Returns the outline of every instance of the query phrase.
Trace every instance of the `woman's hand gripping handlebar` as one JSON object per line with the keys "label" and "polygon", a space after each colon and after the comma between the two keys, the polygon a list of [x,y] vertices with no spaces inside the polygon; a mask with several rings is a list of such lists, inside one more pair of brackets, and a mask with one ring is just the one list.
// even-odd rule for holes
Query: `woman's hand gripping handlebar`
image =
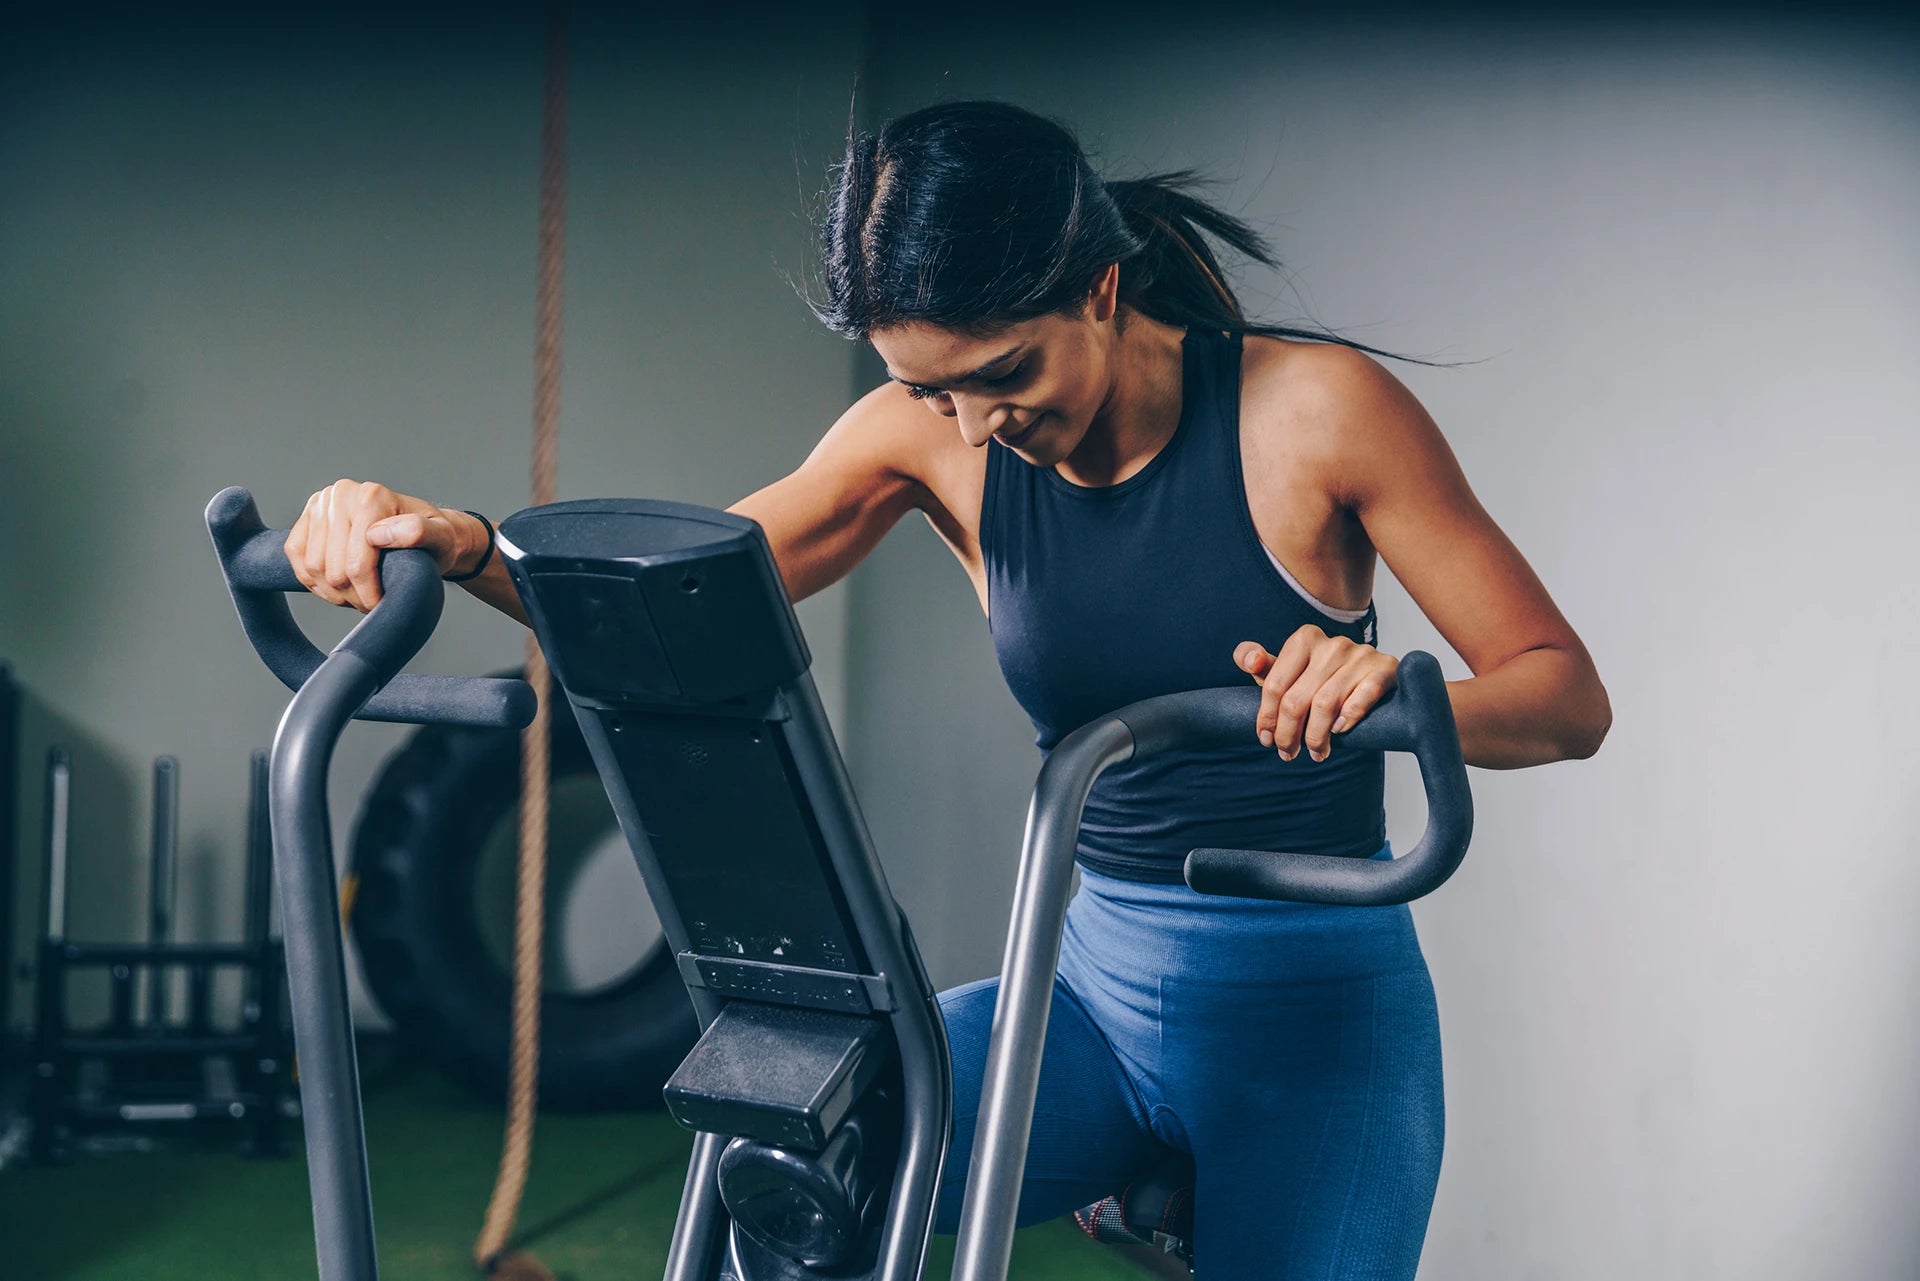
{"label": "woman's hand gripping handlebar", "polygon": [[[333,651],[356,655],[373,670],[381,687],[355,715],[364,720],[519,728],[531,722],[535,707],[533,691],[525,682],[511,679],[398,674],[431,635],[444,603],[444,590],[434,558],[424,550],[386,552],[381,567],[384,597]],[[326,658],[294,621],[285,594],[305,591],[285,553],[286,531],[267,529],[248,490],[233,486],[216,495],[205,512],[208,528],[244,631],[265,663],[288,688],[298,692]]]}
{"label": "woman's hand gripping handlebar", "polygon": [[[1194,890],[1214,894],[1344,905],[1385,905],[1412,901],[1439,887],[1461,863],[1472,833],[1472,799],[1450,703],[1438,661],[1431,654],[1413,650],[1400,660],[1398,686],[1349,731],[1332,736],[1332,752],[1368,750],[1409,752],[1417,758],[1428,803],[1427,829],[1411,851],[1390,861],[1275,851],[1202,848],[1191,851],[1185,863],[1185,879]],[[1235,745],[1245,741],[1259,709],[1263,691],[1257,687],[1207,690],[1148,699],[1112,714],[1132,731],[1134,760],[1166,748]]]}

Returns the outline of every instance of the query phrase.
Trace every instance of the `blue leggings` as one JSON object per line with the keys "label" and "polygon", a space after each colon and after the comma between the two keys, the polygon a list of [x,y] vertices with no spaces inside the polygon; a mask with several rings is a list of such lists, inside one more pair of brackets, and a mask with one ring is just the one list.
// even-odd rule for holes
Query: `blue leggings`
{"label": "blue leggings", "polygon": [[[1438,1017],[1431,982],[1407,908],[1337,908],[1201,895],[1184,886],[1124,881],[1083,870],[1081,886],[1068,909],[1018,1218],[1020,1227],[1054,1218],[1119,1191],[1166,1144],[1193,1154],[1196,1171],[1195,1275],[1208,1281],[1409,1281],[1415,1274],[1440,1168],[1444,1126]],[[956,1232],[999,979],[969,983],[940,994],[954,1061],[955,1125],[936,1217],[936,1231]]]}

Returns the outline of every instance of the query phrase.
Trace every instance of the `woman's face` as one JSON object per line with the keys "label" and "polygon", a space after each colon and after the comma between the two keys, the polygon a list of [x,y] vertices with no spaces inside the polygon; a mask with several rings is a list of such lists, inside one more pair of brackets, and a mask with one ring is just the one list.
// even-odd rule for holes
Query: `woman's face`
{"label": "woman's face", "polygon": [[1077,315],[1052,314],[1020,322],[986,337],[916,322],[873,332],[869,339],[886,364],[889,376],[937,413],[955,420],[967,444],[983,448],[993,436],[1037,465],[1049,466],[1069,457],[1112,392],[1109,345],[1112,328],[1097,302]]}

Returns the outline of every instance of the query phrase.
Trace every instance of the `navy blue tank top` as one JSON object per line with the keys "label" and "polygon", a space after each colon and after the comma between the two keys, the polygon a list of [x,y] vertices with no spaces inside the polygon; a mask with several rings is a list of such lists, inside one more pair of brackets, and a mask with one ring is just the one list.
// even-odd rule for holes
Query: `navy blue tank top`
{"label": "navy blue tank top", "polygon": [[[1110,487],[1080,487],[990,441],[979,534],[988,578],[990,631],[1008,687],[1032,720],[1043,756],[1077,727],[1135,701],[1172,692],[1252,683],[1232,659],[1236,644],[1251,639],[1274,651],[1304,623],[1368,644],[1375,643],[1376,612],[1333,611],[1309,597],[1260,543],[1247,503],[1239,441],[1240,337],[1193,329],[1185,336],[1181,418],[1170,441],[1137,473]],[[1291,763],[1259,744],[1250,720],[1244,746],[1177,753],[1113,766],[1094,784],[1078,839],[1078,862],[1099,872],[1132,881],[1180,882],[1186,852],[1199,846],[1268,849],[1365,857],[1385,844],[1381,754],[1343,751],[1317,763],[1303,750]]]}

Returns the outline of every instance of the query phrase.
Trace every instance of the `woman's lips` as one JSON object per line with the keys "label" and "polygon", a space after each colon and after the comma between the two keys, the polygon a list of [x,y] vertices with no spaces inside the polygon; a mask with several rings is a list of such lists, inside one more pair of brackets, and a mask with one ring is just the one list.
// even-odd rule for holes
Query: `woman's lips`
{"label": "woman's lips", "polygon": [[1033,435],[1038,426],[1047,415],[1043,414],[1031,422],[1022,430],[1014,436],[1000,435],[1002,444],[1010,448],[1017,448]]}

